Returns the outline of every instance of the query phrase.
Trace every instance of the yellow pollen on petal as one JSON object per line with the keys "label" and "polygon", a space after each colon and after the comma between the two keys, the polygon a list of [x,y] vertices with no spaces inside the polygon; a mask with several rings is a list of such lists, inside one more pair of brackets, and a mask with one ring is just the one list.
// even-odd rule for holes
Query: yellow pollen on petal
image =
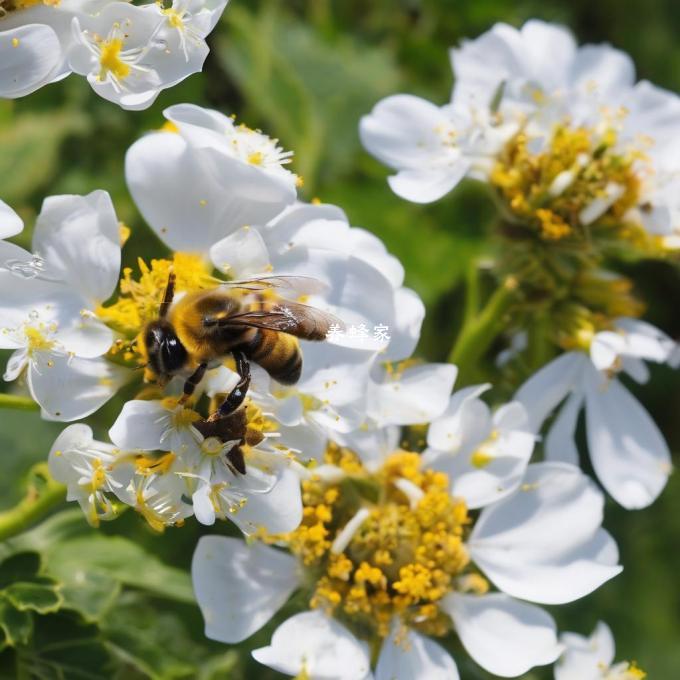
{"label": "yellow pollen on petal", "polygon": [[173,452],[169,452],[160,456],[139,456],[135,461],[135,467],[137,472],[143,475],[160,474],[166,474],[169,470],[176,458],[176,456]]}
{"label": "yellow pollen on petal", "polygon": [[257,151],[250,154],[247,158],[248,163],[259,166],[263,164],[264,160],[264,156],[262,152]]}
{"label": "yellow pollen on petal", "polygon": [[18,47],[20,43],[19,39],[15,37],[16,38],[12,38],[12,45],[14,48]]}
{"label": "yellow pollen on petal", "polygon": [[493,459],[493,456],[481,449],[476,451],[471,455],[470,460],[471,465],[479,469],[483,469],[489,465]]}
{"label": "yellow pollen on petal", "polygon": [[178,134],[179,130],[178,126],[173,122],[168,120],[164,122],[159,131]]}

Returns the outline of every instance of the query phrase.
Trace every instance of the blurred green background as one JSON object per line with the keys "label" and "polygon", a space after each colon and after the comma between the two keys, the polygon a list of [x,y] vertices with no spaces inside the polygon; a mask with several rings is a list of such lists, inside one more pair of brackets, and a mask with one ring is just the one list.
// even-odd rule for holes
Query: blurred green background
{"label": "blurred green background", "polygon": [[[429,311],[418,353],[429,361],[446,359],[461,317],[464,274],[471,260],[484,255],[493,208],[485,194],[470,183],[433,206],[411,205],[393,195],[384,180],[388,172],[360,148],[357,130],[359,118],[388,93],[410,92],[444,104],[453,84],[446,50],[465,37],[475,37],[499,20],[517,25],[536,16],[568,24],[581,42],[609,42],[633,55],[640,76],[672,90],[680,91],[680,13],[675,0],[648,0],[644,5],[608,0],[541,1],[357,0],[233,0],[210,39],[212,49],[204,72],[161,94],[156,104],[146,112],[125,112],[93,95],[83,78],[73,76],[18,102],[0,102],[0,197],[21,212],[28,227],[18,242],[28,246],[34,218],[45,195],[106,189],[111,193],[121,219],[133,228],[127,253],[157,255],[162,247],[138,216],[125,187],[123,169],[124,152],[141,134],[162,124],[162,108],[183,101],[214,107],[270,134],[296,153],[293,169],[305,178],[302,196],[342,205],[354,225],[366,227],[381,237],[405,265],[407,283],[421,293]],[[271,626],[234,651],[205,640],[186,572],[199,534],[232,531],[225,523],[209,531],[190,520],[186,527],[155,536],[131,512],[98,532],[88,530],[78,512],[64,514],[10,548],[33,550],[41,554],[44,571],[65,583],[67,600],[80,614],[62,612],[34,617],[35,635],[18,655],[11,650],[0,653],[0,677],[81,678],[279,678],[250,660],[247,650],[267,643]],[[608,502],[605,524],[620,543],[624,574],[581,602],[551,610],[562,628],[589,634],[599,618],[613,627],[620,659],[636,659],[653,679],[668,680],[680,676],[680,481],[673,475],[664,494],[649,510],[628,513]],[[22,494],[22,481],[33,462],[44,460],[60,425],[42,422],[36,413],[0,411],[0,450],[4,458],[0,487],[3,507],[10,507]],[[650,306],[647,317],[678,339],[680,332],[678,270],[669,264],[644,262],[626,267]],[[679,382],[668,369],[656,368],[649,386],[633,388],[667,435],[676,459],[680,447]],[[465,661],[465,652],[454,650],[464,680],[489,677]],[[113,404],[93,418],[98,435],[116,414]],[[526,677],[551,678],[549,669]]]}

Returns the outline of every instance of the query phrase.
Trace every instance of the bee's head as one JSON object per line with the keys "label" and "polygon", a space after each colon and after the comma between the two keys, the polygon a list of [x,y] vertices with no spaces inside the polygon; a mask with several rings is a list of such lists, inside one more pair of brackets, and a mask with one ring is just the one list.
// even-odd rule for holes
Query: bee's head
{"label": "bee's head", "polygon": [[169,321],[162,319],[158,319],[148,324],[143,335],[143,340],[148,360],[147,368],[149,373],[162,387],[184,367],[188,359],[188,352],[182,344]]}

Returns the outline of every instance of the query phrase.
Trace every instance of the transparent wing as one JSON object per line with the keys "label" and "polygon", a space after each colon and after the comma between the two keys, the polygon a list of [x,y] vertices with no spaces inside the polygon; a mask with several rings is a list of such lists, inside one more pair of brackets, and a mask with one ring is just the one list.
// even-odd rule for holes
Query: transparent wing
{"label": "transparent wing", "polygon": [[221,285],[226,288],[243,290],[256,292],[274,289],[279,289],[294,292],[300,294],[312,294],[322,292],[328,289],[327,284],[313,277],[293,275],[273,275],[225,282]]}
{"label": "transparent wing", "polygon": [[286,333],[307,340],[324,340],[332,326],[339,331],[345,329],[344,322],[334,315],[316,308],[296,302],[282,301],[259,303],[258,308],[213,320],[209,319],[204,320],[204,324],[225,328],[241,327],[245,326],[273,330]]}

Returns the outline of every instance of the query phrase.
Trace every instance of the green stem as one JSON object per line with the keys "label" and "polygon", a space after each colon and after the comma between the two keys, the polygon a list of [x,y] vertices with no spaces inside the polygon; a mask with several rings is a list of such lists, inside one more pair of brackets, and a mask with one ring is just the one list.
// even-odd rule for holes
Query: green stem
{"label": "green stem", "polygon": [[21,396],[6,394],[0,394],[0,408],[35,411],[40,409],[39,405],[30,398]]}
{"label": "green stem", "polygon": [[473,372],[478,362],[503,327],[505,314],[517,299],[517,281],[509,276],[493,294],[479,314],[465,323],[449,355],[449,362],[456,364],[459,369],[459,384],[466,384],[465,376]]}
{"label": "green stem", "polygon": [[472,323],[478,313],[479,307],[479,292],[478,261],[475,259],[469,263],[465,273],[465,293],[463,323],[464,327]]}
{"label": "green stem", "polygon": [[31,470],[31,479],[25,496],[15,507],[0,513],[0,541],[6,540],[20,533],[32,524],[46,515],[55,507],[64,501],[66,490],[65,486],[57,482],[49,475],[47,463],[39,463]]}

